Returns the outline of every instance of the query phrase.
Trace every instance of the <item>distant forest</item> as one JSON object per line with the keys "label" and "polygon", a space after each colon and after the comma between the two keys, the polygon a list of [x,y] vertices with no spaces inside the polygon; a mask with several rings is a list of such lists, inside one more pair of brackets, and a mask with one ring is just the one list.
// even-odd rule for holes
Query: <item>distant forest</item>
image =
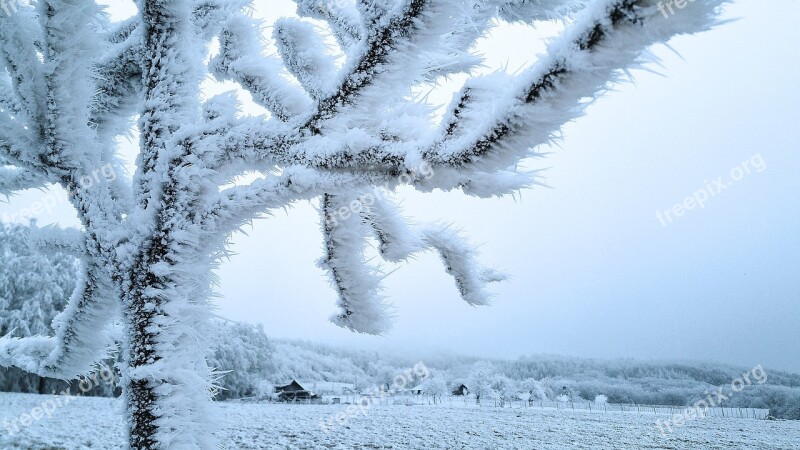
{"label": "distant forest", "polygon": [[[532,396],[552,401],[565,393],[574,401],[592,401],[602,395],[611,403],[670,405],[681,406],[690,405],[723,387],[729,394],[731,383],[753,369],[713,363],[590,359],[547,355],[524,356],[514,360],[489,360],[467,356],[438,354],[412,358],[369,351],[348,350],[315,343],[300,341],[272,340],[273,352],[269,380],[277,384],[284,383],[293,379],[335,381],[354,383],[357,379],[360,388],[391,384],[394,377],[421,361],[430,369],[432,376],[445,378],[447,386],[453,388],[463,383],[474,390],[480,379],[476,374],[488,371],[489,388],[498,387],[498,393],[489,392],[489,396],[503,396],[503,389],[524,394],[542,388]],[[800,375],[767,368],[763,369],[767,377],[763,385],[754,381],[724,402],[722,406],[762,408],[770,409],[772,417],[788,419],[800,419]]]}

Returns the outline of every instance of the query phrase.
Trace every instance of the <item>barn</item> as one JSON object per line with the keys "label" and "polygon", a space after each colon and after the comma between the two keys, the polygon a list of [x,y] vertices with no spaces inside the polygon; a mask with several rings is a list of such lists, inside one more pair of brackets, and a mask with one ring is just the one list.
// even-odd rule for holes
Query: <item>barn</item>
{"label": "barn", "polygon": [[278,394],[278,401],[287,402],[293,402],[301,400],[303,401],[310,400],[315,400],[320,397],[313,392],[308,390],[295,380],[292,381],[292,382],[284,386],[275,386],[275,393]]}
{"label": "barn", "polygon": [[459,385],[459,386],[452,390],[452,395],[455,396],[465,396],[469,394],[469,389],[463,384]]}

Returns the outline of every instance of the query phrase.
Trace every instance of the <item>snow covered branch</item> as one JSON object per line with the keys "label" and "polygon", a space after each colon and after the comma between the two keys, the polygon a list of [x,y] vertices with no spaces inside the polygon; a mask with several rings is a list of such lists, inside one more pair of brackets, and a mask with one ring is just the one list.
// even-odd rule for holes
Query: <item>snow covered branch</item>
{"label": "snow covered branch", "polygon": [[417,232],[409,227],[408,220],[400,214],[399,206],[391,200],[390,193],[382,190],[375,190],[379,195],[369,194],[369,197],[362,197],[361,202],[363,206],[360,213],[365,221],[372,229],[379,243],[379,253],[387,262],[400,262],[408,259],[415,253],[425,249],[423,237]]}
{"label": "snow covered branch", "polygon": [[25,110],[25,116],[31,120],[29,126],[38,134],[43,128],[46,100],[41,94],[45,89],[44,68],[38,57],[37,43],[41,43],[43,39],[40,28],[36,25],[37,17],[32,7],[21,8],[15,14],[8,16],[4,14],[0,15],[0,60],[12,79],[13,92],[19,100],[19,105]]}
{"label": "snow covered branch", "polygon": [[[421,80],[429,68],[430,56],[440,50],[440,46],[446,34],[459,31],[459,27],[470,26],[451,20],[463,14],[465,3],[457,0],[403,0],[387,11],[378,4],[369,2],[361,14],[367,28],[367,33],[359,44],[350,51],[336,87],[330,96],[320,100],[318,111],[308,122],[306,126],[313,130],[319,128],[325,120],[329,120],[346,108],[352,113],[370,114],[375,108],[403,97],[417,80]],[[421,51],[425,57],[419,57]]]}
{"label": "snow covered branch", "polygon": [[88,267],[84,264],[79,278],[78,287],[73,294],[66,309],[54,320],[53,326],[56,332],[54,337],[44,337],[40,336],[19,338],[8,336],[0,338],[0,366],[7,367],[14,366],[41,376],[69,380],[89,372],[94,365],[108,357],[113,347],[113,341],[107,327],[116,315],[118,307],[114,304],[110,286],[98,277],[100,269]]}
{"label": "snow covered branch", "polygon": [[55,333],[55,349],[42,364],[44,373],[51,373],[67,379],[76,375],[85,373],[98,362],[108,358],[115,346],[109,328],[113,320],[118,317],[119,305],[114,302],[115,297],[109,278],[105,276],[104,269],[93,263],[84,263],[81,268],[78,285],[65,310],[54,319],[53,326]]}
{"label": "snow covered branch", "polygon": [[36,178],[47,177],[52,174],[48,167],[41,162],[42,145],[34,133],[17,120],[5,112],[0,112],[0,164],[15,166],[18,170],[23,168],[26,172],[6,172],[9,176],[26,173]]}
{"label": "snow covered branch", "polygon": [[297,12],[299,16],[320,20],[327,22],[340,46],[346,51],[353,47],[361,41],[364,31],[358,13],[355,8],[346,5],[342,2],[311,0],[296,0],[297,8]]}
{"label": "snow covered branch", "polygon": [[445,265],[445,269],[454,279],[462,298],[472,306],[489,305],[490,295],[484,290],[488,283],[503,281],[506,276],[495,270],[482,267],[475,262],[477,253],[457,232],[446,227],[429,228],[423,232],[426,244],[438,251]]}
{"label": "snow covered branch", "polygon": [[300,88],[293,85],[282,75],[283,67],[277,59],[261,56],[258,22],[243,15],[238,15],[228,20],[220,35],[220,54],[211,61],[211,71],[220,81],[230,79],[237,82],[253,96],[253,100],[270,111],[279,120],[286,121],[308,110],[311,105],[309,98]]}
{"label": "snow covered branch", "polygon": [[410,258],[413,254],[431,249],[437,251],[443,259],[447,271],[454,279],[463,299],[470,305],[487,305],[491,296],[485,290],[488,283],[504,280],[504,276],[493,270],[481,267],[476,260],[476,251],[456,232],[445,226],[428,226],[417,230],[410,227],[399,213],[396,205],[379,190],[371,191],[353,189],[347,194],[323,195],[320,210],[325,253],[317,265],[327,272],[339,296],[337,304],[339,312],[330,319],[336,324],[353,331],[371,334],[383,334],[391,329],[390,305],[381,293],[381,282],[384,276],[379,266],[370,264],[364,254],[367,236],[373,231],[380,243],[379,252],[386,261],[398,262]]}
{"label": "snow covered branch", "polygon": [[335,77],[337,71],[334,58],[325,52],[326,46],[323,40],[313,25],[307,22],[288,18],[283,18],[274,24],[273,36],[287,68],[303,87],[315,100],[323,97],[328,94],[330,89],[328,85]]}
{"label": "snow covered branch", "polygon": [[444,262],[447,273],[453,276],[462,298],[470,305],[487,305],[491,296],[485,290],[487,284],[504,280],[505,276],[492,269],[482,267],[477,261],[477,251],[456,231],[445,225],[430,225],[415,229],[408,226],[405,219],[398,213],[398,207],[387,198],[381,198],[363,209],[362,214],[366,222],[372,226],[380,243],[380,253],[386,260],[395,262],[408,259],[415,253],[431,249],[437,251]]}
{"label": "snow covered branch", "polygon": [[[395,54],[394,46],[414,47],[406,38],[427,15],[424,3],[411,3],[383,22],[382,37],[366,38],[362,50],[356,50],[342,71],[344,78],[335,92],[320,101],[320,108],[299,129],[312,132],[310,136],[285,128],[269,127],[253,123],[232,127],[216,139],[223,154],[234,154],[247,148],[247,160],[283,165],[299,164],[324,169],[360,169],[377,166],[389,171],[404,171],[422,159],[437,170],[437,179],[419,186],[448,188],[459,187],[481,197],[508,193],[530,184],[531,178],[512,169],[521,159],[545,155],[534,151],[538,146],[551,142],[564,124],[580,116],[586,105],[603,94],[623,71],[645,63],[648,46],[668,40],[675,35],[699,32],[714,26],[719,6],[726,0],[699,0],[686,7],[683,16],[664,20],[654,0],[602,0],[587,7],[563,36],[550,44],[550,52],[535,65],[517,77],[500,73],[470,80],[455,98],[440,126],[439,136],[428,142],[424,136],[397,140],[406,133],[400,129],[372,128],[388,117],[352,111],[358,97],[369,96],[370,111],[384,111],[380,106],[390,101],[385,92],[397,92],[402,80],[409,84],[424,71],[419,67],[392,72],[402,57]],[[537,18],[547,16],[561,7],[575,9],[570,2],[520,2],[503,3],[500,11]],[[323,129],[319,128],[327,117],[335,117],[340,108],[347,108],[350,125],[328,125]],[[361,92],[373,85],[382,87],[374,95]],[[499,189],[494,193],[486,192],[492,185]],[[367,74],[352,79],[346,74]],[[384,38],[388,39],[386,46],[377,45]]]}
{"label": "snow covered branch", "polygon": [[136,111],[138,95],[142,91],[141,44],[142,36],[137,27],[131,30],[125,29],[126,33],[121,32],[113,38],[112,44],[102,59],[95,66],[97,85],[90,118],[90,122],[97,125],[98,129],[102,132],[121,134],[128,130],[130,117]]}
{"label": "snow covered branch", "polygon": [[391,329],[391,315],[386,300],[380,293],[380,282],[383,277],[378,267],[370,266],[364,255],[366,240],[369,230],[357,214],[338,214],[341,209],[348,210],[353,202],[358,202],[357,195],[335,195],[325,194],[322,199],[321,212],[325,254],[319,261],[318,266],[327,272],[339,296],[338,307],[340,311],[330,319],[333,323],[353,331],[371,334],[384,334]]}
{"label": "snow covered branch", "polygon": [[92,0],[65,1],[61,0],[46,0],[39,4],[39,21],[44,34],[45,71],[44,80],[47,95],[44,116],[43,140],[47,150],[43,158],[49,166],[60,171],[67,177],[69,173],[91,167],[91,162],[100,162],[100,149],[94,142],[94,131],[89,128],[90,105],[94,92],[94,83],[88,82],[93,76],[93,62],[90,55],[102,54],[102,46],[94,34],[86,31],[97,29],[99,25],[100,7]]}
{"label": "snow covered branch", "polygon": [[46,184],[46,178],[29,170],[11,167],[0,167],[0,195],[10,196],[16,192],[28,189],[43,188]]}
{"label": "snow covered branch", "polygon": [[357,175],[353,174],[321,171],[301,166],[293,166],[285,169],[278,175],[270,175],[246,185],[228,188],[219,193],[219,197],[207,207],[201,217],[204,228],[212,233],[229,234],[254,217],[278,208],[282,208],[298,200],[310,200],[327,193],[344,192],[353,189],[392,182],[391,175],[379,173]]}
{"label": "snow covered branch", "polygon": [[33,227],[29,230],[28,239],[29,245],[45,253],[61,253],[69,255],[79,259],[86,257],[86,237],[84,232],[76,228],[61,228],[54,225],[40,228]]}
{"label": "snow covered branch", "polygon": [[[481,170],[493,170],[511,165],[530,154],[530,149],[551,141],[564,123],[580,117],[586,105],[606,92],[612,82],[617,81],[621,70],[638,66],[647,61],[643,57],[648,46],[669,40],[674,35],[701,32],[714,25],[719,6],[725,0],[698,0],[688,4],[683,16],[666,20],[658,10],[656,0],[606,0],[595,2],[561,37],[550,44],[547,55],[535,65],[516,78],[510,78],[503,73],[470,80],[455,98],[442,124],[442,136],[431,148],[425,151],[423,158],[433,164],[459,167],[468,165]],[[487,115],[484,111],[501,111],[495,115]],[[511,86],[502,91],[498,86]]]}

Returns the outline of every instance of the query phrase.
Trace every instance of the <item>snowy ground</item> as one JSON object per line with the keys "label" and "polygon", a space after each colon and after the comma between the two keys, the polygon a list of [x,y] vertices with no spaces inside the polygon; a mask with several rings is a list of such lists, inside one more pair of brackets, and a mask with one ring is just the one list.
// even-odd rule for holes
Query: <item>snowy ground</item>
{"label": "snowy ground", "polygon": [[[341,426],[332,421],[327,434],[319,424],[346,410],[347,405],[274,405],[224,403],[216,405],[221,419],[219,435],[225,449],[553,449],[588,448],[641,449],[800,449],[800,422],[710,418],[695,420],[664,438],[653,422],[659,416],[631,413],[592,413],[584,411],[563,411],[528,409],[470,409],[441,406],[373,406],[363,415],[350,416]],[[122,425],[118,413],[118,402],[107,399],[80,398],[56,409],[50,418],[43,417],[13,436],[1,429],[0,449],[56,450],[65,449],[122,449]],[[9,425],[24,413],[31,414],[36,407],[43,407],[50,396],[0,394],[0,419],[5,419]]]}

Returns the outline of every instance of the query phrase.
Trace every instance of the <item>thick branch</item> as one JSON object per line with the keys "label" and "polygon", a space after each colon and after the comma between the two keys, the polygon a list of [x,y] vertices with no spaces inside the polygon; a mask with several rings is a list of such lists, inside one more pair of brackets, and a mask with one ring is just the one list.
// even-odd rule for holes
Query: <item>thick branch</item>
{"label": "thick branch", "polygon": [[[560,38],[550,45],[548,55],[536,65],[511,82],[511,87],[499,93],[497,87],[503,85],[497,76],[472,81],[457,95],[448,115],[443,122],[442,137],[422,156],[433,165],[467,166],[488,170],[506,167],[529,155],[529,149],[551,141],[563,124],[580,116],[589,99],[598,99],[617,78],[620,70],[641,64],[641,56],[648,46],[665,41],[676,35],[702,31],[715,24],[716,8],[727,0],[698,0],[689,4],[680,14],[667,20],[658,10],[656,0],[606,0],[597,3]],[[486,110],[503,111],[499,116],[486,116]]]}

